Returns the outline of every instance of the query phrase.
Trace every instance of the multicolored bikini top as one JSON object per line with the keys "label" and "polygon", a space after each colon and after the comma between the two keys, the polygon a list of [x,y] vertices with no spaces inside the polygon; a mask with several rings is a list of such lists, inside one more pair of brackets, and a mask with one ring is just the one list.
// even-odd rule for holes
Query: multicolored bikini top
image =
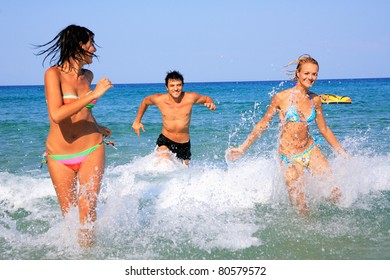
{"label": "multicolored bikini top", "polygon": [[[63,94],[63,103],[66,104],[64,105],[69,104],[77,100],[79,100],[79,97],[75,94]],[[86,106],[87,109],[91,109],[96,105],[97,101],[97,99],[94,100]],[[93,91],[89,91],[86,95],[90,94]]]}
{"label": "multicolored bikini top", "polygon": [[310,99],[312,106],[312,110],[310,116],[305,120],[300,119],[300,118],[296,109],[294,105],[293,107],[294,92],[293,90],[292,94],[290,106],[286,112],[285,115],[285,121],[288,122],[311,122],[315,120],[316,116],[316,111],[314,107],[313,102],[311,98]]}

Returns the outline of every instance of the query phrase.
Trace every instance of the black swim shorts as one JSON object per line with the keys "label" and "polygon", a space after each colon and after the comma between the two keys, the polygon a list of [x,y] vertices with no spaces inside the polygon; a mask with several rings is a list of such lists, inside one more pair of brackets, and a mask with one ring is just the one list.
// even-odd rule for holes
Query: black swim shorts
{"label": "black swim shorts", "polygon": [[191,147],[190,140],[186,143],[177,143],[164,136],[163,134],[160,134],[159,138],[158,138],[156,143],[159,147],[162,146],[166,146],[172,153],[176,154],[176,157],[183,160],[190,160],[191,158],[191,150],[190,152]]}

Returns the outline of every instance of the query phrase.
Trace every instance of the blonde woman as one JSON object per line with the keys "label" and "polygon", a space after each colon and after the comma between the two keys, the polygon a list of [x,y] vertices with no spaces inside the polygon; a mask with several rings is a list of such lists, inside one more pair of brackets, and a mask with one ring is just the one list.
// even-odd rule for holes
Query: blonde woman
{"label": "blonde woman", "polygon": [[[322,135],[333,148],[340,154],[347,155],[341,146],[331,130],[327,125],[322,110],[322,106],[320,97],[309,90],[317,80],[319,69],[318,61],[308,55],[303,55],[296,61],[297,65],[294,80],[297,82],[295,86],[277,93],[272,99],[270,104],[264,116],[256,125],[245,141],[237,148],[232,148],[228,150],[228,159],[235,160],[241,156],[261,135],[268,127],[270,122],[277,112],[281,123],[281,131],[279,145],[278,149],[290,200],[292,204],[297,206],[300,212],[306,214],[308,210],[303,189],[304,185],[303,178],[305,168],[315,176],[325,176],[330,170],[330,165],[311,135],[309,129],[309,123],[315,121]],[[337,200],[340,195],[339,187],[333,186],[331,194],[333,200]]]}

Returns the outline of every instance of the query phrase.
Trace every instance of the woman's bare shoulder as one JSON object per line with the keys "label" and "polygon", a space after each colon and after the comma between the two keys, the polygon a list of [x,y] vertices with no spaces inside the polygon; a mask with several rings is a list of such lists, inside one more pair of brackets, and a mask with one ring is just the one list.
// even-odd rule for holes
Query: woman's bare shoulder
{"label": "woman's bare shoulder", "polygon": [[313,101],[313,103],[317,106],[315,107],[320,106],[321,106],[322,103],[321,98],[320,96],[315,93],[310,91],[309,93],[310,97]]}
{"label": "woman's bare shoulder", "polygon": [[86,77],[91,83],[94,77],[94,75],[92,71],[88,69],[83,69],[85,77]]}
{"label": "woman's bare shoulder", "polygon": [[49,68],[48,68],[45,73],[45,83],[46,85],[55,83],[55,84],[59,82],[60,80],[61,72],[60,74],[60,70],[57,66],[53,66]]}
{"label": "woman's bare shoulder", "polygon": [[291,96],[291,89],[286,89],[281,91],[280,91],[275,94],[273,98],[274,99],[279,101],[280,102],[286,99],[290,96]]}
{"label": "woman's bare shoulder", "polygon": [[53,66],[49,68],[45,71],[45,75],[51,75],[49,76],[56,75],[58,76],[60,73],[60,68],[59,70],[58,66]]}

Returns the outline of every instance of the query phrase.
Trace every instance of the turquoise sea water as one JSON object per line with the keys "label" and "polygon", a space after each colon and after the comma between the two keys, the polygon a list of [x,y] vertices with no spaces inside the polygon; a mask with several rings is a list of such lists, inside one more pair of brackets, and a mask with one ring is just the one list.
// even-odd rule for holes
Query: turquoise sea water
{"label": "turquoise sea water", "polygon": [[[344,194],[339,206],[335,206],[327,203],[324,195],[326,188],[308,177],[307,193],[311,210],[311,217],[302,217],[295,212],[288,200],[286,189],[280,177],[277,155],[278,122],[276,117],[270,127],[239,161],[233,163],[225,161],[225,149],[241,143],[264,113],[271,97],[276,92],[291,86],[290,82],[275,81],[259,82],[185,83],[185,90],[210,95],[217,104],[217,110],[213,112],[200,105],[194,107],[191,127],[192,159],[190,169],[176,163],[157,163],[153,152],[156,140],[161,130],[161,116],[156,107],[150,107],[142,120],[146,130],[139,139],[133,132],[131,126],[142,98],[155,92],[165,92],[164,84],[140,84],[116,85],[104,95],[94,109],[94,115],[98,122],[112,129],[117,150],[107,147],[107,166],[98,206],[97,245],[89,250],[81,250],[76,243],[77,214],[72,212],[65,221],[62,217],[46,166],[39,168],[48,129],[47,110],[42,86],[22,86],[0,87],[0,259],[272,259],[390,259],[390,143],[389,139],[390,119],[390,79],[356,79],[352,80],[319,80],[312,90],[317,93],[329,93],[351,96],[353,104],[323,105],[328,125],[351,156],[348,160],[338,157],[324,140],[320,145],[334,169],[334,178]],[[318,131],[314,125],[311,132],[320,138]]]}

